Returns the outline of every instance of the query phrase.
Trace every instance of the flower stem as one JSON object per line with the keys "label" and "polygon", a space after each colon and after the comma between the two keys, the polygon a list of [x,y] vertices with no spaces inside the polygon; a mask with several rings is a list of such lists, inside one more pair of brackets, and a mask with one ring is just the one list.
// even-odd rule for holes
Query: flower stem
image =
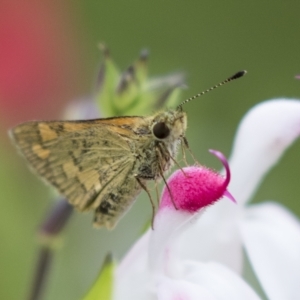
{"label": "flower stem", "polygon": [[42,223],[38,232],[39,236],[39,242],[40,246],[36,268],[34,272],[33,280],[29,295],[28,300],[38,300],[42,298],[51,265],[58,235],[63,230],[73,211],[72,206],[64,199],[59,199],[54,205],[48,213],[45,219]]}

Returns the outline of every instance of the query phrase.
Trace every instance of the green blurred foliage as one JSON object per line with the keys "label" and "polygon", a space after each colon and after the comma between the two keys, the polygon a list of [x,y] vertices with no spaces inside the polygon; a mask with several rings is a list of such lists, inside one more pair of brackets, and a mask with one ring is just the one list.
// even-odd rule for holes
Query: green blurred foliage
{"label": "green blurred foliage", "polygon": [[[96,75],[101,57],[97,44],[103,41],[108,45],[117,64],[124,70],[145,46],[150,50],[149,77],[176,71],[186,72],[189,89],[184,90],[183,100],[207,88],[239,70],[248,69],[246,77],[217,90],[185,106],[189,121],[187,136],[190,146],[198,160],[206,165],[218,168],[218,164],[206,151],[210,148],[219,149],[228,156],[238,122],[247,110],[258,102],[277,97],[300,97],[300,81],[293,78],[300,72],[299,21],[300,1],[287,2],[281,1],[264,2],[256,0],[250,2],[232,1],[143,1],[110,2],[91,0],[77,2],[69,1],[51,10],[53,23],[58,19],[69,44],[63,47],[63,54],[71,63],[65,65],[57,64],[57,73],[65,73],[65,91],[53,89],[51,97],[56,109],[47,115],[49,106],[43,104],[48,98],[34,100],[39,109],[30,118],[59,118],[64,113],[62,109],[67,102],[94,93]],[[28,290],[37,255],[36,229],[53,202],[48,188],[32,175],[10,144],[5,132],[15,118],[6,111],[4,104],[0,109],[0,177],[1,197],[0,224],[1,239],[0,268],[3,274],[0,283],[0,294],[2,299],[22,299]],[[110,251],[119,259],[130,247],[151,215],[151,207],[146,195],[142,194],[135,205],[114,231],[96,230],[91,227],[91,215],[75,213],[63,234],[63,243],[53,262],[45,299],[78,299],[88,290],[98,273],[105,255]],[[298,199],[300,192],[298,167],[300,145],[298,140],[287,152],[278,166],[271,171],[256,195],[254,201],[278,200],[300,217],[300,205]],[[45,26],[36,9],[35,13],[37,26]],[[25,112],[19,117],[18,122],[27,121]],[[47,72],[42,80],[49,80]],[[27,109],[32,110],[33,101]],[[19,113],[19,105],[14,110]]]}
{"label": "green blurred foliage", "polygon": [[108,255],[99,274],[97,279],[87,294],[83,299],[84,300],[111,300],[112,298],[113,286],[113,281],[114,275],[115,265],[112,261],[110,255]]}

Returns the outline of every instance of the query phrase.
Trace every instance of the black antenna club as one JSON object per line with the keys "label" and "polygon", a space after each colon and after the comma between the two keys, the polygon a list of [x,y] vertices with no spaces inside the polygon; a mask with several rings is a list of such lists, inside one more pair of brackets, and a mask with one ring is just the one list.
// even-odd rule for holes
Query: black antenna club
{"label": "black antenna club", "polygon": [[236,73],[225,80],[217,84],[206,90],[191,97],[185,100],[180,104],[177,106],[177,110],[181,110],[183,105],[195,99],[196,98],[200,97],[205,94],[219,87],[236,79],[243,77],[247,72],[248,71],[244,70]]}

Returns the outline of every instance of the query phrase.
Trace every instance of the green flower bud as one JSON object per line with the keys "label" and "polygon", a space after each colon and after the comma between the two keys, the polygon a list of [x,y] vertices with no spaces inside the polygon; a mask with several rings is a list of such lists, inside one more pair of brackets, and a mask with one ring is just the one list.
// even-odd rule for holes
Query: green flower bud
{"label": "green flower bud", "polygon": [[175,107],[179,100],[180,91],[179,87],[183,85],[183,74],[172,74],[164,77],[148,80],[148,51],[142,50],[138,59],[121,74],[115,65],[108,50],[104,45],[99,45],[103,53],[104,60],[101,65],[98,75],[95,98],[98,105],[103,116],[107,117],[112,116],[135,115],[146,115],[156,110],[166,106]]}

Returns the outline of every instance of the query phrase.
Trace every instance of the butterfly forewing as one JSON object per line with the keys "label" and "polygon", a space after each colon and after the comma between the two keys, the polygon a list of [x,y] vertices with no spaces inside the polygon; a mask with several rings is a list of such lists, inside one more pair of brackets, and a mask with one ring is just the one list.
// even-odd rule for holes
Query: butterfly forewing
{"label": "butterfly forewing", "polygon": [[113,227],[116,222],[133,200],[135,196],[141,189],[132,173],[134,158],[126,137],[126,128],[119,127],[103,124],[102,120],[90,120],[92,121],[46,122],[30,122],[19,125],[12,130],[12,135],[16,143],[34,170],[50,183],[79,210],[96,209],[95,223],[100,226]]}

